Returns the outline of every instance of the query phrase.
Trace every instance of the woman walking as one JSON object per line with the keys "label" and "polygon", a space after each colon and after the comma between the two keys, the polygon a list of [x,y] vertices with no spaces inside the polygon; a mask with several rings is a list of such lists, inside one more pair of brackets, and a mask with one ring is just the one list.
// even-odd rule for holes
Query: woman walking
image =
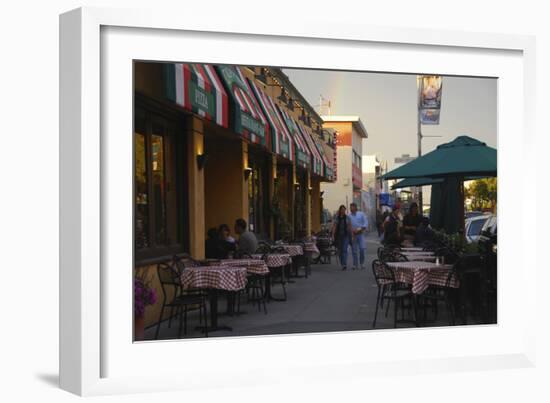
{"label": "woman walking", "polygon": [[351,240],[351,221],[349,217],[346,213],[346,207],[343,205],[341,205],[338,210],[333,226],[332,231],[332,238],[339,252],[339,257],[342,270],[347,270],[347,261],[348,247],[350,246]]}

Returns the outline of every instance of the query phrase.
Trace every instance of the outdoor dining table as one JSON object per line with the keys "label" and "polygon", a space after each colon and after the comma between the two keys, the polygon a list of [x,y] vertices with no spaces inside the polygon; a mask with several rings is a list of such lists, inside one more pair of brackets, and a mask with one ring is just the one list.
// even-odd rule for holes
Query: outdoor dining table
{"label": "outdoor dining table", "polygon": [[207,266],[198,266],[186,268],[181,274],[180,279],[183,289],[207,289],[210,302],[210,313],[211,325],[208,329],[209,332],[219,330],[233,330],[228,326],[218,324],[218,294],[220,290],[236,292],[245,288],[247,281],[247,269],[244,267],[235,267],[219,265],[211,265]]}
{"label": "outdoor dining table", "polygon": [[[404,262],[390,262],[386,263],[388,267],[394,270],[395,276],[395,280],[400,283],[411,284],[411,289],[412,293],[417,295],[423,293],[430,285],[439,286],[446,286],[448,275],[452,265],[443,265],[430,262],[414,261],[406,261]],[[449,286],[453,288],[458,288],[459,284],[457,278],[452,278]]]}
{"label": "outdoor dining table", "polygon": [[304,250],[302,246],[301,245],[293,244],[280,244],[275,246],[283,248],[286,252],[288,254],[292,257],[300,256],[304,254]]}
{"label": "outdoor dining table", "polygon": [[425,254],[407,253],[403,253],[403,254],[407,259],[409,261],[417,261],[432,262],[436,262],[437,257],[435,255],[431,254]]}
{"label": "outdoor dining table", "polygon": [[[448,286],[452,288],[458,288],[459,284],[456,277],[451,278],[449,284],[447,284],[448,278],[452,265],[443,265],[430,262],[416,261],[406,261],[404,262],[390,262],[386,263],[388,267],[394,271],[395,277],[395,281],[399,283],[410,284],[413,297],[414,306],[416,307],[418,295],[422,294],[430,285],[443,287]],[[415,322],[418,327],[419,325],[418,317],[416,317],[416,308],[415,309]]]}
{"label": "outdoor dining table", "polygon": [[425,250],[421,247],[401,247],[399,248],[401,251],[408,252],[406,251],[410,252],[415,251],[419,252]]}
{"label": "outdoor dining table", "polygon": [[216,261],[216,265],[231,267],[242,267],[246,268],[248,274],[263,275],[269,274],[269,269],[267,265],[263,260],[255,259],[221,259]]}
{"label": "outdoor dining table", "polygon": [[285,301],[285,299],[281,299],[273,297],[271,293],[271,270],[281,269],[283,278],[283,281],[285,281],[285,268],[292,265],[292,258],[289,254],[281,253],[273,253],[269,254],[252,254],[251,257],[257,260],[264,260],[266,264],[270,271],[270,275],[266,276],[265,287],[265,295],[268,300],[281,301]]}

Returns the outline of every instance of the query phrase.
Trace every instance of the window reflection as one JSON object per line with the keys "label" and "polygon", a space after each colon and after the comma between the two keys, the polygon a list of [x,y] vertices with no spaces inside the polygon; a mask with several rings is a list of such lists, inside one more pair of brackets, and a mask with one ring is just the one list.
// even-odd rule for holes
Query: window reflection
{"label": "window reflection", "polygon": [[[145,135],[141,133],[136,133],[135,138],[135,195],[136,199],[135,218],[135,237],[136,247],[139,249],[150,247],[150,242],[148,238],[149,227],[148,216],[148,200],[147,183],[146,148]],[[140,127],[136,127],[136,131],[141,129]]]}

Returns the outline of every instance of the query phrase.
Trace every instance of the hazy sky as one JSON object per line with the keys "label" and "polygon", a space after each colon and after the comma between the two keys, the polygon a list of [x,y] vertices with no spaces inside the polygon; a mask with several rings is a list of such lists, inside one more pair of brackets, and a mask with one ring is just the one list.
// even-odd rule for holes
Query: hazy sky
{"label": "hazy sky", "polygon": [[[284,69],[292,82],[312,106],[318,111],[319,95],[331,100],[331,115],[358,115],[368,131],[368,139],[363,141],[363,154],[376,154],[380,161],[387,161],[390,170],[394,165],[394,158],[404,154],[417,155],[417,98],[416,75],[409,75],[370,73],[358,73]],[[453,77],[443,77],[442,106],[439,125],[430,126],[422,125],[423,135],[441,135],[441,138],[423,138],[422,143],[422,150],[424,154],[434,149],[439,144],[450,141],[460,135],[465,134],[485,142],[496,149],[497,141],[497,118],[496,105],[497,79]]]}

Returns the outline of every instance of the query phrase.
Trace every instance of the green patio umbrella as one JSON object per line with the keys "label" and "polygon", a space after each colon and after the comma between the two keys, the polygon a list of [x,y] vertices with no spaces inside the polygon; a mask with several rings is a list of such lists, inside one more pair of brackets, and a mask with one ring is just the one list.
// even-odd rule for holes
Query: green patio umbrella
{"label": "green patio umbrella", "polygon": [[[420,178],[407,178],[400,181],[395,184],[391,187],[392,190],[401,188],[422,186],[426,186],[435,185],[443,183],[444,179],[440,178],[418,177]],[[474,180],[479,179],[487,177],[482,175],[480,176],[469,176],[464,178],[465,181]]]}
{"label": "green patio umbrella", "polygon": [[421,177],[417,178],[407,178],[400,181],[395,184],[390,188],[393,190],[403,188],[411,187],[426,186],[430,185],[439,184],[443,182],[443,178],[436,178]]}
{"label": "green patio umbrella", "polygon": [[463,204],[464,200],[463,181],[479,177],[497,176],[497,156],[496,149],[489,147],[484,143],[467,136],[460,136],[451,142],[440,145],[433,151],[385,174],[382,178],[387,180],[392,179],[405,178],[418,186],[432,183],[432,194],[430,212],[430,218],[432,225],[436,228],[444,228],[448,233],[453,233],[464,227],[464,217]]}
{"label": "green patio umbrella", "polygon": [[460,136],[451,142],[439,145],[436,149],[410,162],[383,175],[382,178],[386,180],[390,179],[419,178],[425,177],[432,178],[443,178],[451,176],[463,177],[470,176],[497,176],[497,153],[495,149],[486,145],[486,144],[468,136]]}

